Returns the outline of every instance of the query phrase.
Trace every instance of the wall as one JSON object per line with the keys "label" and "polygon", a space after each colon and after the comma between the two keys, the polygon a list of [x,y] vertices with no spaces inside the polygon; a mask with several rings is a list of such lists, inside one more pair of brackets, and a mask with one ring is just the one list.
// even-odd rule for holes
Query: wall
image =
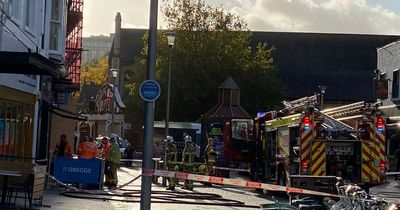
{"label": "wall", "polygon": [[[64,118],[63,118],[54,114],[52,116],[52,125],[51,132],[50,145],[50,149],[54,149],[55,145],[60,139],[60,135],[64,133],[67,137],[67,141],[73,146],[74,146],[74,131],[76,130],[77,122],[78,121],[70,119]],[[76,100],[74,99],[70,96],[68,105],[60,105],[60,108],[71,112],[76,112]]]}

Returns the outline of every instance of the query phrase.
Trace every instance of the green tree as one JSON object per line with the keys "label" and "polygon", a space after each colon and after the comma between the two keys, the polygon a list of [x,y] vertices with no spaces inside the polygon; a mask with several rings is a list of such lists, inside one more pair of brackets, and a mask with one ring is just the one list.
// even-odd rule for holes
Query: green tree
{"label": "green tree", "polygon": [[96,59],[84,64],[82,69],[81,76],[82,83],[93,83],[98,85],[105,84],[107,80],[108,66],[108,58],[106,57],[101,57],[103,58]]}
{"label": "green tree", "polygon": [[[170,3],[164,0],[162,10],[170,31],[176,32],[176,39],[172,51],[172,68],[170,121],[190,121],[198,118],[216,104],[219,85],[231,75],[241,88],[241,104],[251,115],[260,110],[266,110],[279,103],[282,96],[282,89],[275,76],[272,55],[274,48],[268,48],[267,43],[259,43],[255,49],[251,49],[250,44],[251,33],[242,19],[234,14],[225,11],[221,8],[208,5],[202,0],[175,0]],[[158,36],[156,69],[157,67],[156,77],[162,88],[162,93],[156,104],[156,119],[160,120],[165,118],[165,112],[167,92],[168,64],[168,48],[165,34],[159,31]],[[134,71],[145,71],[146,60],[141,59],[142,68],[138,68]],[[143,58],[147,58],[147,44],[143,50]],[[143,40],[147,43],[147,34]],[[138,84],[137,80],[131,84]]]}

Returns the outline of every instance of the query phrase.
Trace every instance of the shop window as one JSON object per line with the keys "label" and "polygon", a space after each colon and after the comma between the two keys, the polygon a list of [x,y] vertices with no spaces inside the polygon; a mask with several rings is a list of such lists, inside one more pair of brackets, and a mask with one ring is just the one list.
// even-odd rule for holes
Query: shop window
{"label": "shop window", "polygon": [[399,96],[399,72],[398,70],[394,70],[393,73],[392,90],[392,98],[398,98]]}
{"label": "shop window", "polygon": [[12,102],[4,101],[0,101],[0,160],[19,160],[29,154],[31,148],[25,145],[30,145],[32,137],[32,130],[33,126],[32,117],[33,106],[32,105],[16,103]]}

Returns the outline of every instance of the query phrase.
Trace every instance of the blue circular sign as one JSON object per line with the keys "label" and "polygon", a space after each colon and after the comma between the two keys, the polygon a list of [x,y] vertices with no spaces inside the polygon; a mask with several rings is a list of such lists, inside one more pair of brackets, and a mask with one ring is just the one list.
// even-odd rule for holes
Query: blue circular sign
{"label": "blue circular sign", "polygon": [[155,101],[160,95],[160,86],[156,81],[152,80],[144,80],[140,86],[139,92],[142,99],[149,102]]}

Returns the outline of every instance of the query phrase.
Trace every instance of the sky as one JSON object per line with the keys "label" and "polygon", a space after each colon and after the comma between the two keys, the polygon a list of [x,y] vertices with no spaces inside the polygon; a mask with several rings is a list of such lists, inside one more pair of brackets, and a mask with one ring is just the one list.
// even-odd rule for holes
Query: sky
{"label": "sky", "polygon": [[[251,31],[307,32],[330,33],[350,33],[400,35],[400,0],[205,0],[206,3],[215,6],[219,6],[238,15],[246,21]],[[114,22],[116,13],[120,11],[122,18],[122,28],[141,28],[147,29],[149,24],[150,0],[84,0],[84,24],[83,36],[98,35],[108,35],[114,31]],[[158,23],[158,28],[166,28],[159,8]],[[159,7],[161,7],[163,0],[159,0]]]}

